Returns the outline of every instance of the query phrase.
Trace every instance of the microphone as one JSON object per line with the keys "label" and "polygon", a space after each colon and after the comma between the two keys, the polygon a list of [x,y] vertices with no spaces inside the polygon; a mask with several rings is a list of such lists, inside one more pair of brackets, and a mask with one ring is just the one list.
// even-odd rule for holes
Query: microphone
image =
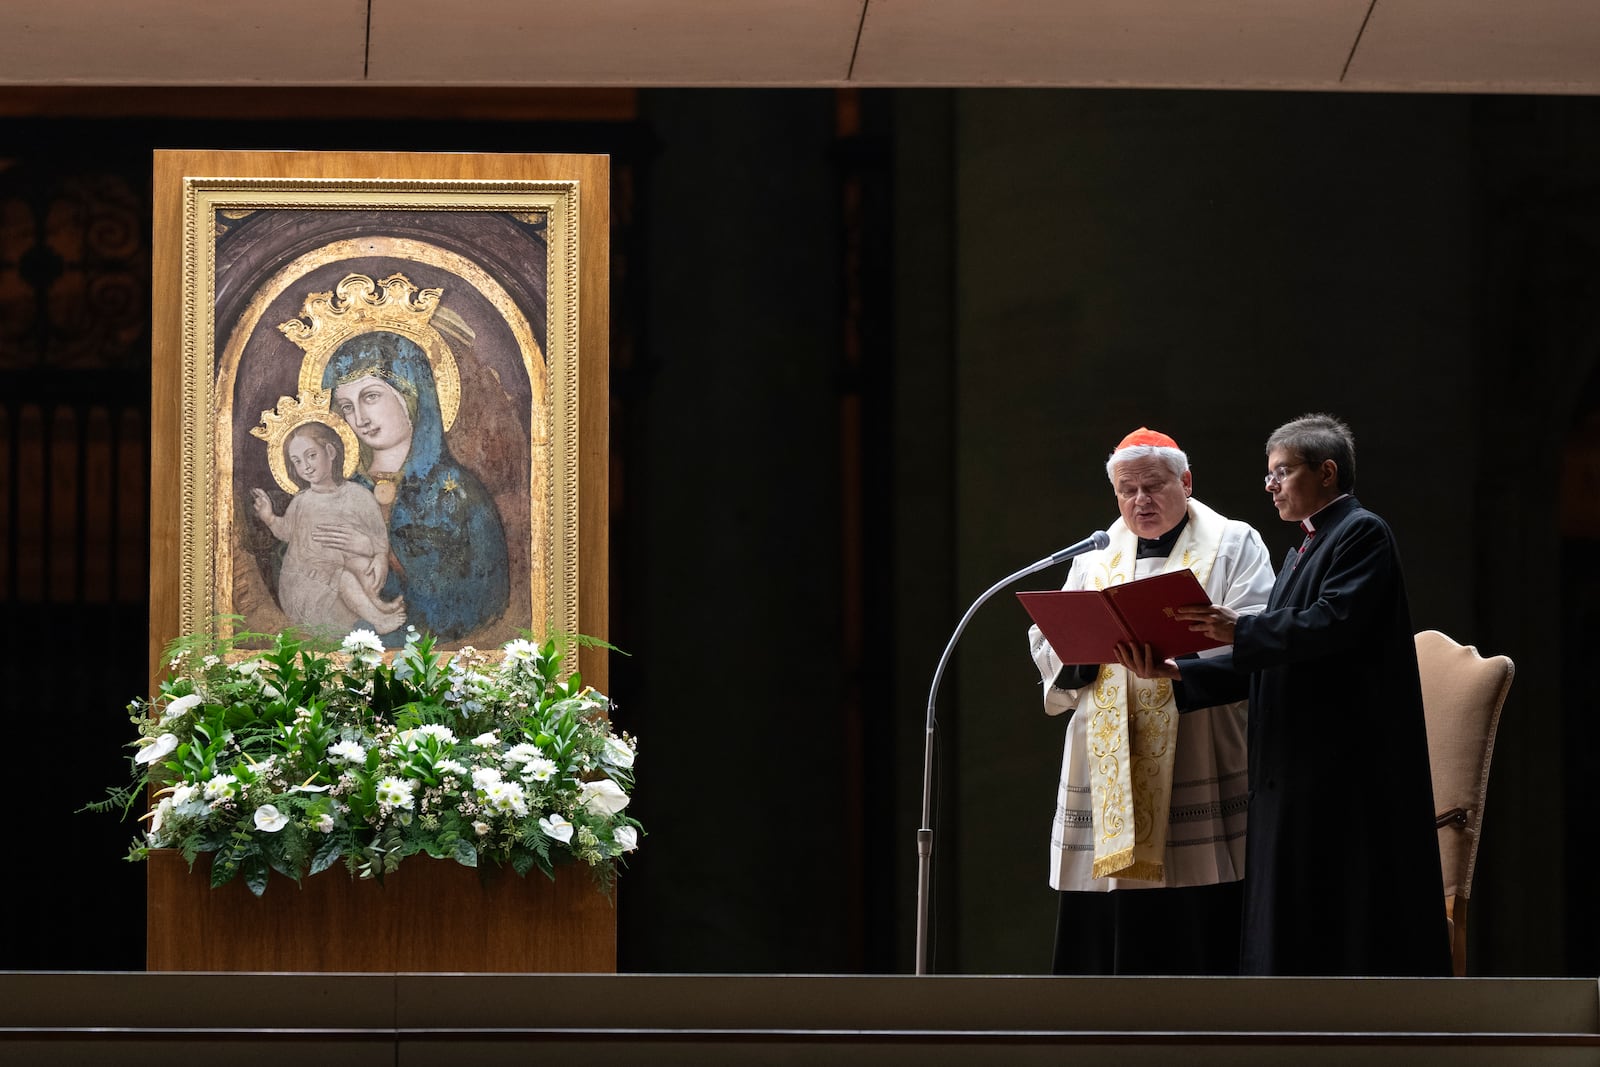
{"label": "microphone", "polygon": [[1041,567],[1063,562],[1090,551],[1104,549],[1109,545],[1109,534],[1103,530],[1093,532],[1090,536],[1047,557],[1047,561],[1041,561]]}
{"label": "microphone", "polygon": [[915,973],[920,976],[928,973],[928,927],[933,839],[932,816],[932,782],[936,694],[947,663],[961,634],[979,607],[993,595],[1010,584],[1036,572],[1090,551],[1107,548],[1110,536],[1101,529],[1084,539],[1009,575],[994,585],[974,601],[960,621],[946,646],[935,671],[928,698],[922,793],[922,823],[917,832],[918,875],[916,918]]}

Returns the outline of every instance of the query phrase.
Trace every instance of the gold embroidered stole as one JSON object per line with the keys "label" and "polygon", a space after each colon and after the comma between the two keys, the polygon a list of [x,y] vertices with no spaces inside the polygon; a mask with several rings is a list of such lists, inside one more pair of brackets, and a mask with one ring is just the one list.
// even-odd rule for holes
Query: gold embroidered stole
{"label": "gold embroidered stole", "polygon": [[[1119,664],[1104,664],[1094,684],[1087,736],[1095,846],[1092,876],[1162,882],[1179,714],[1169,679],[1135,679]],[[1224,519],[1192,498],[1188,507],[1189,521],[1158,574],[1186,566],[1204,586],[1216,561]],[[1111,527],[1111,543],[1101,554],[1092,584],[1101,589],[1129,581],[1135,573],[1138,537],[1120,521]]]}

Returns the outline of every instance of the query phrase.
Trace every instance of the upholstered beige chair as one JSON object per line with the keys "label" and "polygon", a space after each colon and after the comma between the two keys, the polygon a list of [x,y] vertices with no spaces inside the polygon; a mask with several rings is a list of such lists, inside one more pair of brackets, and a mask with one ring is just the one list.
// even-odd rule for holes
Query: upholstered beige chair
{"label": "upholstered beige chair", "polygon": [[1446,915],[1449,921],[1454,973],[1465,976],[1467,915],[1494,742],[1500,714],[1514,675],[1514,663],[1505,655],[1483,658],[1473,646],[1462,646],[1437,630],[1418,633],[1415,638],[1423,693],[1444,886]]}

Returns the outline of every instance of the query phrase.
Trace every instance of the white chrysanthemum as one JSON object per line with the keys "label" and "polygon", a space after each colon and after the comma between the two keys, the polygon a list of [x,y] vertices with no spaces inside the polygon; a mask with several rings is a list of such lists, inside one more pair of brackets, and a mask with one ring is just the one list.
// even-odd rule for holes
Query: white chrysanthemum
{"label": "white chrysanthemum", "polygon": [[487,748],[496,746],[498,743],[498,736],[497,731],[491,730],[472,739],[471,744],[478,747]]}
{"label": "white chrysanthemum", "polygon": [[391,775],[380,780],[377,786],[376,795],[380,804],[388,808],[398,807],[410,810],[413,806],[414,800],[413,791],[416,783]]}
{"label": "white chrysanthemum", "polygon": [[537,645],[525,639],[514,639],[503,646],[504,658],[503,662],[508,665],[535,661],[539,656],[539,650]]}
{"label": "white chrysanthemum", "polygon": [[537,745],[525,742],[516,745],[506,751],[501,757],[502,761],[508,765],[526,763],[541,757],[542,753]]}
{"label": "white chrysanthemum", "polygon": [[633,826],[621,825],[613,829],[613,839],[622,851],[626,852],[635,850],[638,846],[637,831]]}
{"label": "white chrysanthemum", "polygon": [[267,804],[260,807],[254,812],[254,823],[257,829],[270,833],[278,832],[288,824],[289,819],[273,805]]}
{"label": "white chrysanthemum", "polygon": [[631,745],[615,737],[608,737],[605,742],[602,757],[603,761],[621,769],[627,769],[632,767],[635,757],[635,750]]}
{"label": "white chrysanthemum", "polygon": [[150,764],[164,757],[174,751],[179,746],[179,740],[175,734],[167,733],[160,736],[139,751],[134,758],[135,763],[143,765]]}
{"label": "white chrysanthemum", "polygon": [[527,815],[526,795],[521,785],[514,782],[498,781],[483,790],[483,798],[490,808],[503,814],[508,813],[519,817]]}
{"label": "white chrysanthemum", "polygon": [[317,831],[324,834],[331,833],[335,827],[335,820],[331,814],[325,812],[318,817],[314,826]]}
{"label": "white chrysanthemum", "polygon": [[189,694],[177,698],[170,702],[161,717],[160,722],[164,724],[183,715],[203,703],[203,698],[198,694]]}
{"label": "white chrysanthemum", "polygon": [[573,825],[561,815],[554,813],[539,820],[539,826],[546,835],[565,844],[570,843],[574,830]]}
{"label": "white chrysanthemum", "polygon": [[233,665],[234,672],[242,677],[253,677],[259,672],[263,665],[262,661],[258,659],[254,660],[242,661]]}
{"label": "white chrysanthemum", "polygon": [[374,666],[382,662],[383,646],[381,640],[374,631],[364,628],[358,628],[350,632],[341,643],[341,650],[369,666]]}
{"label": "white chrysanthemum", "polygon": [[207,782],[204,787],[204,797],[210,804],[231,799],[237,795],[238,790],[236,777],[230,774],[222,774],[214,777]]}
{"label": "white chrysanthemum", "polygon": [[535,758],[527,762],[522,771],[522,778],[532,782],[543,783],[552,779],[558,771],[558,767],[553,761],[543,758]]}
{"label": "white chrysanthemum", "polygon": [[501,772],[497,768],[491,767],[477,767],[471,773],[474,786],[481,791],[486,790],[489,786],[502,780]]}
{"label": "white chrysanthemum", "polygon": [[364,763],[366,758],[366,751],[358,742],[346,740],[333,745],[327,750],[330,756],[343,760],[348,763],[358,765]]}
{"label": "white chrysanthemum", "polygon": [[628,805],[630,798],[617,783],[609,779],[603,779],[598,781],[582,783],[580,794],[580,802],[591,812],[598,815],[610,815],[619,812]]}
{"label": "white chrysanthemum", "polygon": [[435,764],[435,769],[442,772],[465,776],[469,774],[468,768],[459,762],[453,759],[444,759]]}

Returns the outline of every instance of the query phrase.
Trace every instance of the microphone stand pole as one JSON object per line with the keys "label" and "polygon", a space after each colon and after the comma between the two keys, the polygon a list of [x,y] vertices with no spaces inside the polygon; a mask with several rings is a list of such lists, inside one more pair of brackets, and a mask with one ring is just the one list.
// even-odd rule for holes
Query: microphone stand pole
{"label": "microphone stand pole", "polygon": [[962,617],[939,659],[928,697],[922,798],[921,825],[917,832],[918,870],[916,917],[916,975],[928,974],[928,919],[933,836],[931,807],[936,695],[943,672],[959,638],[978,608],[997,592],[1024,577],[1088,551],[1105,547],[1110,541],[1104,532],[1097,532],[1091,538],[1038,561],[1002,579],[977,598]]}

